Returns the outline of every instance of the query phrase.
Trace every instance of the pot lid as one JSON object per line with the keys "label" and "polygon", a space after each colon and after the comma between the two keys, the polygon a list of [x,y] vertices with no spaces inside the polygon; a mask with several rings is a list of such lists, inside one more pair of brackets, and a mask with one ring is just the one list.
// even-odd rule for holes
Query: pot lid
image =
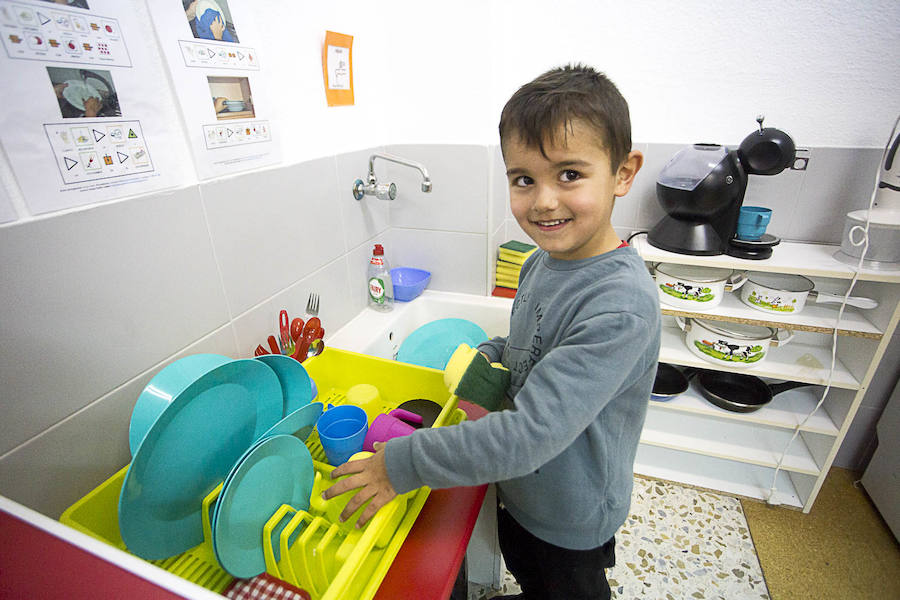
{"label": "pot lid", "polygon": [[657,180],[659,184],[669,187],[689,191],[694,190],[728,154],[727,149],[723,146],[715,144],[695,144],[681,150],[673,156],[660,173]]}
{"label": "pot lid", "polygon": [[770,338],[777,334],[777,330],[770,327],[741,323],[721,321],[715,321],[694,318],[693,320],[698,324],[712,332],[733,338],[747,340],[747,341],[762,340]]}
{"label": "pot lid", "polygon": [[687,265],[660,263],[655,266],[656,270],[665,275],[682,280],[706,283],[712,283],[726,280],[732,275],[733,270],[724,268],[706,267]]}
{"label": "pot lid", "polygon": [[777,291],[800,293],[808,292],[814,289],[814,283],[809,279],[803,276],[799,275],[776,273],[751,272],[748,277],[748,281],[762,287]]}
{"label": "pot lid", "polygon": [[885,208],[877,207],[870,211],[863,209],[850,212],[847,215],[848,218],[859,223],[863,226],[867,218],[867,213],[871,214],[870,226],[877,226],[900,230],[900,209]]}

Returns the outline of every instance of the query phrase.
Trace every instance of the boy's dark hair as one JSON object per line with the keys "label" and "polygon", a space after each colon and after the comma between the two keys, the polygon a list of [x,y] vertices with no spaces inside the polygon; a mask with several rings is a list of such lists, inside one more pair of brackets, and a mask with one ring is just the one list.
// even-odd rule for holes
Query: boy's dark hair
{"label": "boy's dark hair", "polygon": [[572,128],[573,121],[582,121],[596,131],[608,154],[614,174],[631,149],[631,133],[629,109],[626,101],[614,84],[603,74],[586,65],[574,64],[552,69],[519,88],[507,102],[502,112],[499,127],[502,152],[504,141],[515,135],[528,147],[537,147],[546,158],[545,143],[555,144],[561,131],[564,138]]}

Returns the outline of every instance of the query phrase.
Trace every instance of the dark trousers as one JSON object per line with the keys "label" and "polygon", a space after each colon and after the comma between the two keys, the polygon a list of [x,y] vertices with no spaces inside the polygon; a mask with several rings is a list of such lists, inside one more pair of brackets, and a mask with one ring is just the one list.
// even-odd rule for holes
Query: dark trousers
{"label": "dark trousers", "polygon": [[534,536],[526,530],[502,507],[498,507],[497,514],[500,547],[508,570],[514,575],[527,600],[610,600],[611,592],[604,570],[615,565],[615,537],[599,547],[587,550],[572,550],[553,545]]}

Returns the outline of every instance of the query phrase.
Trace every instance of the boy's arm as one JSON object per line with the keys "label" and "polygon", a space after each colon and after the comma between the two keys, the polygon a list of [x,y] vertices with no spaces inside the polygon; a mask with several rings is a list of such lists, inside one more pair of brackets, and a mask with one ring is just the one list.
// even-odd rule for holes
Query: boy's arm
{"label": "boy's arm", "polygon": [[[341,516],[346,519],[365,502],[371,500],[357,522],[361,526],[398,493],[404,493],[424,485],[441,488],[500,481],[528,474],[560,454],[596,417],[606,404],[657,360],[658,347],[650,348],[650,340],[657,340],[646,321],[631,313],[604,313],[581,323],[571,335],[536,364],[516,396],[516,408],[491,413],[476,421],[467,421],[451,427],[418,430],[411,435],[393,439],[377,449],[375,455],[367,459],[345,463],[332,472],[332,478],[351,475],[327,489],[325,495],[329,498],[353,489],[360,489],[347,504]],[[603,339],[595,340],[598,331]]]}
{"label": "boy's arm", "polygon": [[500,362],[502,357],[502,353],[507,340],[506,337],[497,336],[485,342],[483,342],[477,346],[477,350],[486,355],[490,362]]}
{"label": "boy's arm", "polygon": [[568,447],[608,403],[656,363],[658,347],[650,348],[651,340],[659,340],[651,331],[652,325],[636,315],[628,312],[600,314],[581,322],[573,332],[534,366],[515,398],[515,409],[491,413],[476,421],[462,423],[457,426],[418,431],[407,437],[392,439],[385,447],[385,464],[393,488],[400,494],[424,485],[436,488],[500,481],[525,475],[544,465]]}

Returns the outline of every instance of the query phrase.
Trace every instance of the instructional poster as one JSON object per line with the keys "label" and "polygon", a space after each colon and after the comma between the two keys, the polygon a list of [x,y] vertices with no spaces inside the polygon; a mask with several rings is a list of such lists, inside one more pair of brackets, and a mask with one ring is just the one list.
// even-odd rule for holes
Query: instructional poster
{"label": "instructional poster", "polygon": [[30,212],[38,214],[179,185],[186,177],[185,163],[171,149],[182,143],[174,110],[160,111],[155,99],[160,97],[160,68],[153,69],[145,37],[151,29],[139,21],[131,4],[115,0],[0,0],[0,64],[3,76],[0,137]]}
{"label": "instructional poster", "polygon": [[326,99],[329,106],[354,105],[354,100],[352,60],[352,47],[353,37],[345,34],[327,31],[323,48],[323,67]]}
{"label": "instructional poster", "polygon": [[264,61],[260,59],[255,25],[258,11],[249,0],[155,0],[152,4],[151,13],[157,36],[164,53],[186,123],[198,173],[205,179],[276,163],[281,160],[280,145],[277,141],[277,126],[272,118],[273,106],[269,95]]}

